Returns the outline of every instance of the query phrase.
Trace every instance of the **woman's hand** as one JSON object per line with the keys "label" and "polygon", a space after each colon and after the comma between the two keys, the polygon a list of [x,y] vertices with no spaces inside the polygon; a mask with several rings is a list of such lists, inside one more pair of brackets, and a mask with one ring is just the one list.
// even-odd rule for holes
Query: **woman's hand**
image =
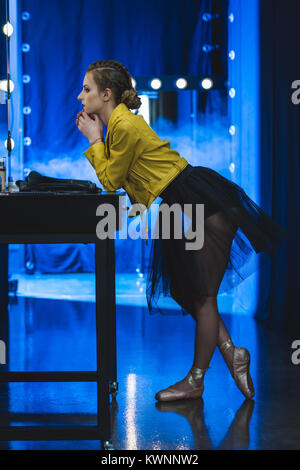
{"label": "woman's hand", "polygon": [[80,132],[91,142],[92,142],[99,138],[103,139],[103,123],[98,114],[93,114],[91,118],[83,109],[77,115],[76,124]]}

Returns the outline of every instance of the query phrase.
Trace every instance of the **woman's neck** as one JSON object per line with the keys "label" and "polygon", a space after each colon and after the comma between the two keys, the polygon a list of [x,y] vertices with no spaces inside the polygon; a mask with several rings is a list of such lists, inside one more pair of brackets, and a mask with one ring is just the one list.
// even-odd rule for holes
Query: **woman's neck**
{"label": "woman's neck", "polygon": [[110,103],[109,103],[106,108],[107,109],[102,110],[101,114],[100,112],[100,117],[102,121],[105,125],[107,127],[110,117],[112,113],[116,106]]}

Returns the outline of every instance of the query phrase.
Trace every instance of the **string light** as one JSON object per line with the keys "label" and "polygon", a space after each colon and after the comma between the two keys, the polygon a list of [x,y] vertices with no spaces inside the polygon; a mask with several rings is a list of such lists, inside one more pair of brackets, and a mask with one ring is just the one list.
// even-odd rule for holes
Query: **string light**
{"label": "string light", "polygon": [[212,88],[213,87],[213,83],[212,79],[208,78],[206,78],[202,80],[201,83],[202,88],[203,88],[207,90]]}
{"label": "string light", "polygon": [[30,49],[30,45],[26,43],[25,43],[23,44],[22,45],[22,52],[28,52]]}
{"label": "string light", "polygon": [[186,88],[187,86],[187,80],[184,78],[179,78],[176,80],[176,84],[177,88],[182,89]]}
{"label": "string light", "polygon": [[[0,80],[0,91],[8,92],[8,81],[6,80]],[[12,80],[9,80],[10,93],[11,92],[14,90],[14,84]]]}
{"label": "string light", "polygon": [[236,129],[234,125],[231,125],[229,129],[229,133],[232,135],[235,135],[236,131]]}
{"label": "string light", "polygon": [[[13,149],[15,145],[15,143],[13,139],[12,138],[10,139],[11,143],[11,149]],[[4,144],[7,150],[7,144],[8,140],[6,139]]]}
{"label": "string light", "polygon": [[157,90],[161,88],[162,84],[161,80],[159,78],[155,78],[151,80],[150,85],[153,89]]}
{"label": "string light", "polygon": [[235,58],[235,51],[233,50],[231,50],[228,55],[231,60],[234,60]]}
{"label": "string light", "polygon": [[25,137],[24,140],[24,145],[29,146],[31,145],[31,138],[29,137]]}
{"label": "string light", "polygon": [[10,22],[7,22],[3,27],[3,33],[9,37],[11,36],[14,30],[14,29]]}

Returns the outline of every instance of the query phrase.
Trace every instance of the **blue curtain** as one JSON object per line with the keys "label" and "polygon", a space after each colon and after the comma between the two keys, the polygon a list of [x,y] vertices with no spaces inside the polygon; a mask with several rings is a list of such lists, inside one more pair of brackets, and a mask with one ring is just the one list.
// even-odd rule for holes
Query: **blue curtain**
{"label": "blue curtain", "polygon": [[300,67],[299,60],[295,60],[294,49],[300,40],[298,21],[300,10],[299,2],[295,0],[265,0],[260,4],[261,72],[260,82],[261,86],[261,173],[262,177],[261,196],[263,205],[276,220],[288,231],[289,241],[282,249],[276,262],[265,267],[260,276],[260,307],[257,314],[257,319],[263,320],[266,324],[293,339],[299,339],[300,329],[299,281],[300,249],[299,245],[300,233],[299,211],[300,201],[299,179],[300,173],[300,144],[299,140],[300,118],[300,104],[294,104],[292,100],[292,83],[300,78]]}
{"label": "blue curtain", "polygon": [[[24,136],[31,138],[31,144],[24,148],[24,167],[26,171],[35,170],[49,176],[90,180],[101,186],[93,169],[83,154],[88,147],[88,142],[78,130],[75,124],[76,116],[81,107],[77,97],[81,90],[85,71],[89,64],[100,59],[115,59],[125,64],[133,76],[163,74],[211,74],[211,55],[202,52],[202,45],[213,41],[211,26],[202,20],[203,12],[213,12],[214,1],[172,0],[150,0],[142,2],[138,0],[55,0],[48,2],[37,0],[22,0],[22,11],[28,11],[31,19],[22,22],[22,43],[28,43],[31,49],[23,54],[23,74],[30,74],[31,81],[24,85],[24,106],[31,107],[31,113],[25,115]],[[93,269],[92,249],[89,245],[50,247],[43,245],[35,245],[26,248],[26,258],[33,267],[43,272],[88,271]],[[141,245],[129,240],[116,240],[117,270],[132,271],[138,265],[141,258]],[[132,261],[121,257],[123,243],[133,252]],[[226,61],[219,66],[218,73],[225,73]],[[45,250],[51,250],[51,257],[42,255]],[[227,1],[221,0],[220,4],[226,9]]]}

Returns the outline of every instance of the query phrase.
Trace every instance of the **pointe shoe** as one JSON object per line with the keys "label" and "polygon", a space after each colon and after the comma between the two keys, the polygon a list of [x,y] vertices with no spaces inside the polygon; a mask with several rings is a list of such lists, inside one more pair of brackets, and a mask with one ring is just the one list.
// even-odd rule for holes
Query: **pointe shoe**
{"label": "pointe shoe", "polygon": [[189,372],[185,379],[190,384],[190,389],[185,391],[177,389],[176,387],[179,382],[178,382],[171,386],[156,393],[155,399],[159,401],[172,401],[184,399],[195,398],[199,398],[202,396],[204,389],[203,380],[206,369],[201,369],[192,367]]}
{"label": "pointe shoe", "polygon": [[226,352],[230,347],[234,347],[233,355],[233,359],[232,366],[230,371],[233,378],[236,384],[239,389],[247,399],[251,399],[255,395],[253,383],[251,378],[249,370],[250,366],[250,356],[249,352],[246,348],[238,347],[234,346],[231,340],[228,340],[220,345],[219,349],[225,361],[225,362],[229,361],[229,357],[226,357]]}

